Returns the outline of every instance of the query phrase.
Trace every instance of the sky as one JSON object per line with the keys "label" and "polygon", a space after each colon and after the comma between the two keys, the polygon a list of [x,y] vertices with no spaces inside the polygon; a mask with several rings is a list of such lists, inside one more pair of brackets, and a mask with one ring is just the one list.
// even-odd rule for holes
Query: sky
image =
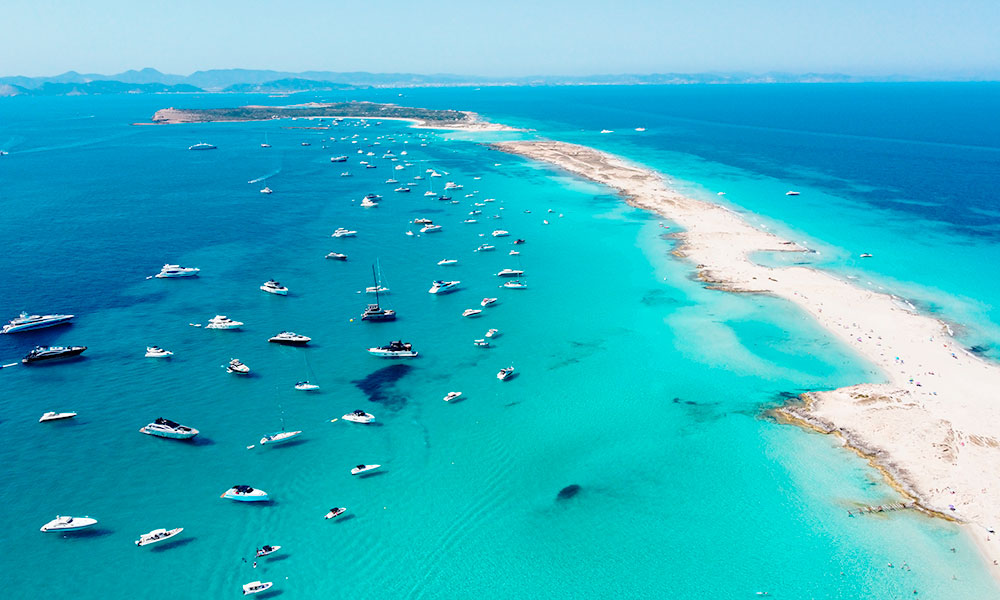
{"label": "sky", "polygon": [[54,75],[68,70],[109,74],[146,67],[183,75],[211,68],[439,73],[494,76],[733,72],[841,73],[870,76],[891,75],[990,77],[1000,80],[1000,0],[503,0],[407,0],[196,0],[147,1],[139,0],[3,0],[0,4],[0,23],[4,50],[0,54],[0,75]]}

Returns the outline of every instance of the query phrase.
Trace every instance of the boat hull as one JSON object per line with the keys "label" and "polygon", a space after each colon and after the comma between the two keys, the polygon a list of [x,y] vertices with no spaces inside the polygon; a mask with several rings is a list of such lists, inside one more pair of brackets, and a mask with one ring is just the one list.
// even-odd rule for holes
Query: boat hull
{"label": "boat hull", "polygon": [[58,353],[45,355],[25,357],[22,361],[23,364],[31,364],[40,362],[71,358],[81,355],[88,347],[74,347]]}
{"label": "boat hull", "polygon": [[147,426],[140,428],[140,432],[151,436],[169,439],[188,440],[198,435],[200,431],[193,429],[188,432],[177,432],[152,429]]}

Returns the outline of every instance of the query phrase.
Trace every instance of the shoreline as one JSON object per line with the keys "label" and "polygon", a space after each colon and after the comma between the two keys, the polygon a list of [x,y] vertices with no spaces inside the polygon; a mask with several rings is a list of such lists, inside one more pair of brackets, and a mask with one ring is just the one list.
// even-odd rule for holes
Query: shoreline
{"label": "shoreline", "polygon": [[876,366],[870,381],[834,390],[810,392],[801,405],[789,405],[772,411],[783,421],[839,437],[844,445],[869,461],[902,496],[911,498],[923,513],[955,521],[974,540],[993,579],[1000,585],[1000,544],[990,532],[1000,525],[1000,487],[990,485],[1000,474],[1000,409],[991,392],[1000,388],[1000,367],[971,354],[955,341],[947,322],[901,307],[892,295],[864,289],[821,270],[798,266],[767,267],[751,262],[752,252],[803,251],[797,244],[751,226],[743,217],[725,206],[686,197],[670,188],[663,177],[654,171],[592,148],[552,140],[496,142],[489,147],[544,163],[616,190],[629,205],[653,212],[681,226],[674,255],[694,263],[697,277],[710,288],[733,292],[768,294],[788,300],[805,311],[826,330]]}

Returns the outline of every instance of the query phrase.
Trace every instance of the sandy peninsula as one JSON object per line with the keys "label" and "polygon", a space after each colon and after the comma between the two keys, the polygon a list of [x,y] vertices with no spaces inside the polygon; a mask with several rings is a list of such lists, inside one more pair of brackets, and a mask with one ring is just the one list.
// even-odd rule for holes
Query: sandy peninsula
{"label": "sandy peninsula", "polygon": [[880,368],[882,375],[850,387],[806,394],[802,402],[778,410],[783,419],[840,437],[846,445],[864,456],[889,479],[891,484],[924,511],[964,523],[986,555],[995,578],[1000,570],[1000,539],[991,533],[1000,523],[1000,366],[971,354],[953,339],[947,323],[917,312],[890,295],[873,292],[819,270],[802,267],[765,267],[750,261],[751,253],[762,251],[802,251],[795,243],[752,226],[738,214],[720,205],[688,198],[672,190],[660,174],[592,148],[552,141],[517,141],[493,144],[496,149],[540,161],[617,190],[629,204],[657,213],[681,227],[677,254],[693,262],[700,278],[719,290],[771,294],[795,303],[841,340]]}

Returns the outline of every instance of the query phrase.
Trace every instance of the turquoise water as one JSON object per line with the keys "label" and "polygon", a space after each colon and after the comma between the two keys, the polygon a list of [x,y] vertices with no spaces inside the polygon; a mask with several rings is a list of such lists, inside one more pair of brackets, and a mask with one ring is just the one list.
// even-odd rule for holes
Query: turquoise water
{"label": "turquoise water", "polygon": [[[0,166],[4,285],[0,305],[11,317],[20,310],[75,312],[74,325],[0,339],[0,357],[10,363],[37,342],[89,345],[79,362],[0,370],[0,407],[3,543],[18,548],[0,564],[0,574],[10,597],[175,597],[181,595],[237,597],[242,583],[263,578],[284,598],[614,597],[749,598],[759,591],[786,598],[931,597],[987,597],[998,592],[955,527],[911,514],[848,519],[846,508],[896,498],[875,472],[825,437],[772,423],[761,412],[791,394],[879,377],[794,308],[773,299],[717,293],[692,280],[690,265],[673,258],[658,219],[625,206],[606,190],[478,145],[491,136],[422,132],[391,123],[365,128],[348,123],[327,130],[285,129],[300,122],[131,127],[168,102],[165,98],[6,99],[0,106]],[[713,174],[688,188],[714,197],[716,177],[731,176],[734,189],[765,176],[742,167],[622,143],[631,159]],[[377,324],[359,322],[373,261],[379,259],[397,322]],[[385,148],[408,151],[409,177],[432,167],[450,176],[423,181],[410,195],[392,194]],[[195,444],[141,436],[137,429],[160,415],[201,429]],[[37,529],[58,513],[96,516],[99,528],[63,538]],[[364,348],[399,338],[412,342],[422,357],[402,364],[369,357]],[[218,496],[237,482],[266,489],[275,500],[266,506],[229,503]],[[191,280],[145,280],[166,261],[201,267],[202,277]],[[176,541],[137,550],[131,541],[154,527],[185,527]],[[246,448],[284,425],[304,432],[301,442],[276,448]],[[241,331],[208,331],[187,326],[222,313],[247,323]],[[454,205],[421,196],[430,180],[438,191],[447,179],[465,184]],[[275,347],[265,339],[287,328],[314,338],[306,349]],[[498,290],[495,271],[523,267],[529,290]],[[261,97],[170,97],[174,105],[260,103]],[[358,407],[375,414],[380,425],[364,427],[333,419]],[[378,169],[358,169],[356,148],[388,134],[373,151]],[[439,298],[426,293],[432,279],[461,279],[462,290]],[[405,236],[420,215],[445,225],[438,235]],[[496,228],[511,230],[493,254],[471,252]],[[74,421],[39,425],[36,418],[46,410],[78,410]],[[233,356],[252,366],[254,376],[239,380],[220,367]],[[347,472],[358,462],[383,464],[382,475],[358,480]],[[256,287],[273,276],[291,288],[285,299],[264,294]],[[476,320],[459,316],[488,294],[501,300]],[[281,553],[252,567],[253,550],[263,544],[281,544]],[[142,358],[151,343],[176,352],[169,362]],[[471,344],[491,326],[502,332],[489,350]],[[487,199],[478,224],[463,224],[473,201]],[[305,394],[291,388],[304,377],[320,383],[321,393]],[[378,209],[357,206],[368,191],[386,196]],[[520,376],[501,384],[494,373],[513,362]],[[220,146],[215,152],[187,152],[186,146],[204,140]],[[331,506],[349,506],[347,519],[323,520]],[[357,238],[329,238],[340,225],[359,230]],[[331,249],[350,255],[345,263],[322,258]],[[461,403],[441,402],[452,389],[465,392]],[[328,162],[337,153],[352,156],[348,167]],[[321,140],[358,134],[359,144]],[[573,484],[580,492],[560,500],[559,491]],[[460,259],[454,268],[435,265],[443,257]],[[506,255],[519,236],[521,257]]]}

